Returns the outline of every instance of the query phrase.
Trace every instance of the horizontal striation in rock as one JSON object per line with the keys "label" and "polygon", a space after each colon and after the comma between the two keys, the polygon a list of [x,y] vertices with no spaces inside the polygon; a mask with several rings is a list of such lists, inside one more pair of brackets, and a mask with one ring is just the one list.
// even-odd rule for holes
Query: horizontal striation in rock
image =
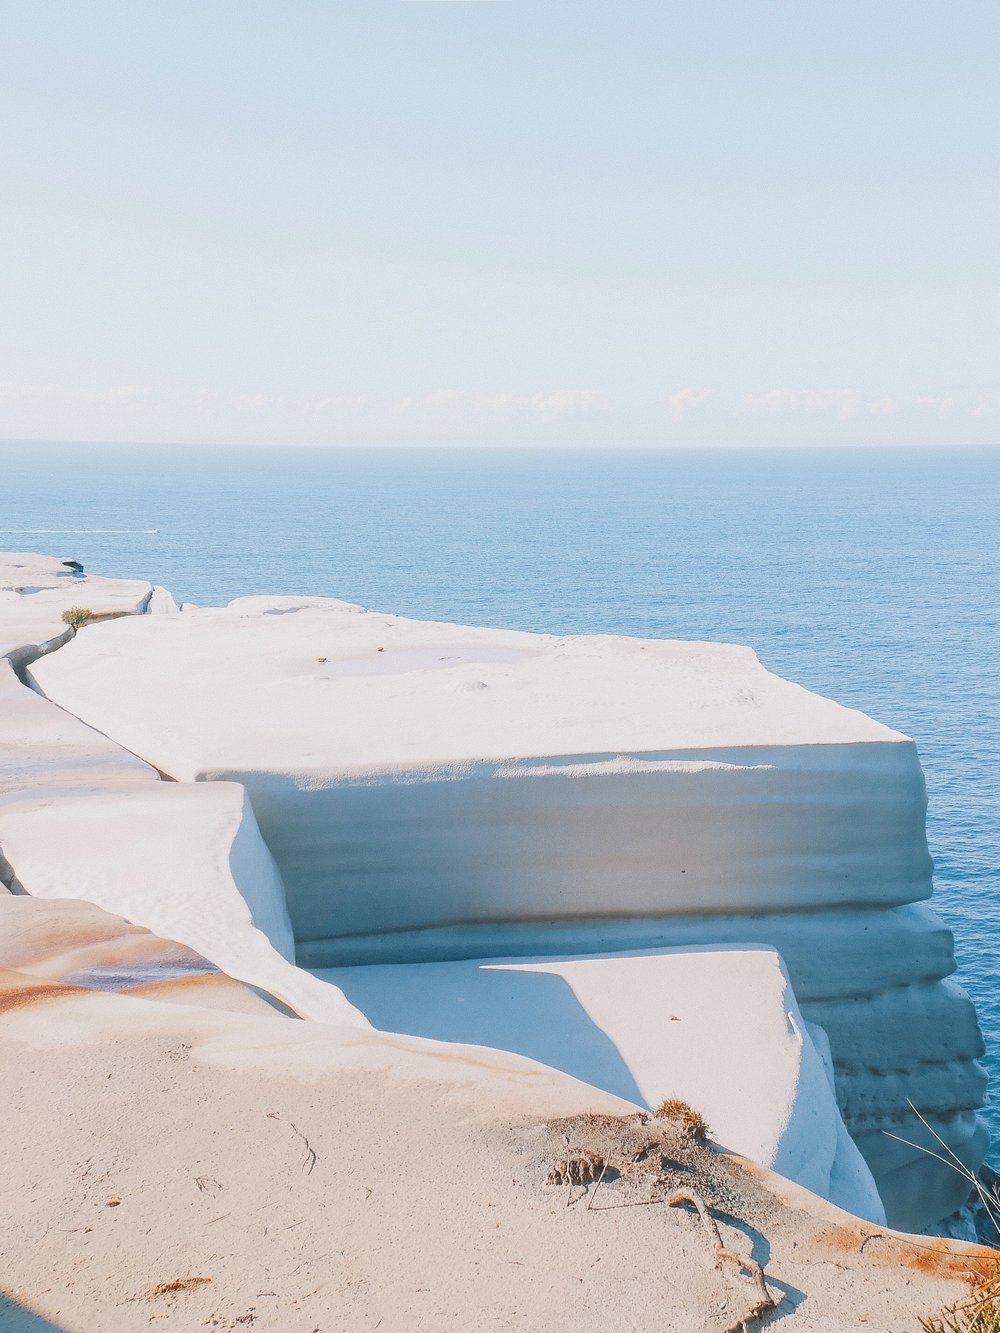
{"label": "horizontal striation in rock", "polygon": [[782,954],[800,1002],[865,998],[892,988],[939,980],[951,974],[955,968],[952,934],[938,916],[923,904],[914,904],[886,910],[871,908],[792,913],[621,917],[616,916],[544,918],[528,921],[497,920],[407,931],[399,930],[296,941],[299,963],[312,968],[422,961],[457,961],[484,956],[513,957],[552,953],[564,954],[717,944],[756,943],[772,945]]}
{"label": "horizontal striation in rock", "polygon": [[894,906],[926,898],[931,892],[931,864],[923,831],[924,787],[914,747],[904,742],[773,748],[695,762],[680,757],[664,770],[588,775],[589,764],[563,765],[555,772],[514,779],[490,764],[418,780],[305,779],[257,771],[206,769],[196,775],[205,780],[235,780],[247,785],[262,829],[283,872],[296,938],[305,939],[486,921],[614,914],[648,916],[796,911],[861,904]]}
{"label": "horizontal striation in rock", "polygon": [[822,1025],[828,1033],[839,1071],[878,1069],[883,1074],[906,1073],[921,1065],[982,1057],[984,1047],[974,1007],[963,989],[946,979],[937,983],[898,987],[862,1001],[866,1022],[860,1025],[857,1001],[828,1001],[808,1004],[807,1018]]}
{"label": "horizontal striation in rock", "polygon": [[922,1112],[944,1113],[979,1108],[983,1103],[987,1080],[983,1067],[975,1059],[919,1064],[906,1071],[882,1071],[876,1068],[860,1072],[835,1068],[839,1100],[845,1120],[851,1128],[860,1130],[872,1124],[880,1126],[906,1116],[910,1101]]}

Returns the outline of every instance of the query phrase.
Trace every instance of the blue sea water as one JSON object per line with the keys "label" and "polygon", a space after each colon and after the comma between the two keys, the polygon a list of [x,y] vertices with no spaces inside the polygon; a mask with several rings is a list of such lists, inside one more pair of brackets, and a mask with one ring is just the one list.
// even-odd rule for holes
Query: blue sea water
{"label": "blue sea water", "polygon": [[916,738],[929,790],[928,836],[936,865],[936,907],[955,932],[960,977],[977,1003],[995,1088],[990,1120],[1000,1145],[1000,674],[1000,449],[530,452],[28,445],[0,446],[0,548],[75,556],[94,572],[147,579],[168,586],[178,599],[213,605],[247,593],[327,594],[405,615],[559,632],[602,632],[748,643],[778,673],[872,715]]}

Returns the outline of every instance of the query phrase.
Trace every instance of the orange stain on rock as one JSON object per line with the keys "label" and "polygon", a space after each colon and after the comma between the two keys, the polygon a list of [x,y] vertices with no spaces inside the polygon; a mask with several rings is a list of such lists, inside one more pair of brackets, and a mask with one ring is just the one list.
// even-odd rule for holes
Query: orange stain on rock
{"label": "orange stain on rock", "polygon": [[18,974],[4,973],[0,972],[0,1015],[46,1000],[61,998],[86,996],[89,992],[83,988],[55,983],[40,983],[32,979],[23,978]]}
{"label": "orange stain on rock", "polygon": [[835,1225],[818,1232],[814,1239],[817,1246],[841,1254],[862,1255],[877,1267],[905,1267],[929,1276],[962,1280],[970,1277],[987,1278],[996,1273],[997,1253],[986,1247],[941,1237],[909,1236],[860,1225]]}
{"label": "orange stain on rock", "polygon": [[151,998],[169,995],[176,992],[184,993],[194,990],[223,990],[231,988],[241,991],[245,989],[242,983],[219,971],[203,972],[150,980],[121,988],[120,994]]}

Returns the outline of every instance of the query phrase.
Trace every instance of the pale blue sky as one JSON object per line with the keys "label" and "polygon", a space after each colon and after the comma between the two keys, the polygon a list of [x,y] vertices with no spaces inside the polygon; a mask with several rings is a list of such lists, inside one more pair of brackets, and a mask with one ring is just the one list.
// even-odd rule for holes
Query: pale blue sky
{"label": "pale blue sky", "polygon": [[0,1],[0,438],[349,444],[676,445],[1000,443],[1000,9],[995,0],[692,0],[654,3],[241,0]]}

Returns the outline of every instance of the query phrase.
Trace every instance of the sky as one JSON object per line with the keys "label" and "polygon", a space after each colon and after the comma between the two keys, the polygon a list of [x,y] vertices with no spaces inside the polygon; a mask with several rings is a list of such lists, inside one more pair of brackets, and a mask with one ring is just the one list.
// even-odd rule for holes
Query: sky
{"label": "sky", "polygon": [[998,444],[1000,435],[1000,14],[996,0],[663,0],[598,4],[583,0],[155,0],[0,0],[0,437],[184,443],[604,447]]}

